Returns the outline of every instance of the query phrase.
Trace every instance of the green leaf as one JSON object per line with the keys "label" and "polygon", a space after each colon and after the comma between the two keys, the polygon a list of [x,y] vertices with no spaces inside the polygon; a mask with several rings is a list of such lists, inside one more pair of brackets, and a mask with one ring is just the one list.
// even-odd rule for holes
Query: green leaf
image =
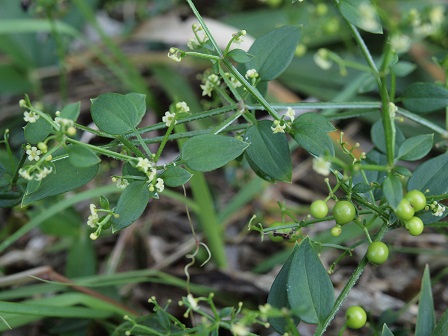
{"label": "green leaf", "polygon": [[254,56],[249,54],[245,51],[241,49],[233,49],[228,52],[226,56],[232,59],[238,63],[245,63],[253,59],[255,57]]}
{"label": "green leaf", "polygon": [[375,8],[369,0],[341,0],[339,3],[339,8],[342,15],[345,19],[355,26],[365,31],[376,34],[382,34],[383,32],[381,22]]}
{"label": "green leaf", "polygon": [[428,154],[432,148],[433,144],[433,134],[429,134],[425,135],[420,135],[406,139],[400,146],[398,152],[398,159],[409,161],[413,161],[418,160],[422,158]]}
{"label": "green leaf", "polygon": [[71,164],[77,167],[88,167],[93,166],[101,162],[100,158],[90,149],[84,146],[76,144],[71,144],[73,145],[67,146],[67,151],[69,158]]}
{"label": "green leaf", "polygon": [[137,111],[138,118],[137,116],[137,119],[136,126],[140,123],[142,119],[146,112],[147,105],[146,104],[146,96],[145,94],[135,93],[129,93],[125,95],[135,106]]}
{"label": "green leaf", "polygon": [[141,216],[147,205],[151,195],[146,181],[136,181],[129,184],[124,190],[119,199],[114,211],[114,212],[120,216],[117,218],[113,217],[111,221],[112,223],[112,231],[115,232],[120,230],[128,226]]}
{"label": "green leaf", "polygon": [[404,77],[408,75],[414,71],[417,67],[414,63],[412,63],[405,61],[400,61],[393,66],[393,71],[397,77]]}
{"label": "green leaf", "polygon": [[436,111],[445,108],[448,104],[448,89],[433,83],[413,83],[406,88],[403,95],[403,103],[406,109],[412,112],[419,113],[427,113]]}
{"label": "green leaf", "polygon": [[170,166],[159,176],[164,180],[164,184],[169,187],[177,187],[183,185],[189,181],[191,179],[192,175],[186,170],[180,167],[176,166]]}
{"label": "green leaf", "polygon": [[386,178],[383,182],[382,186],[382,190],[384,195],[390,206],[394,209],[396,209],[396,208],[402,199],[403,198],[403,194],[402,185],[400,180],[397,176],[393,175],[390,175],[386,177]]}
{"label": "green leaf", "polygon": [[309,238],[305,238],[293,252],[293,256],[287,279],[287,285],[285,289],[287,293],[289,303],[291,308],[300,319],[307,323],[317,324],[322,323],[331,312],[335,300],[333,286],[326,270],[312,246]]}
{"label": "green leaf", "polygon": [[24,136],[28,143],[32,144],[36,144],[46,139],[50,133],[52,129],[52,127],[44,118],[40,117],[35,123],[29,123],[25,126],[24,131]]}
{"label": "green leaf", "polygon": [[359,183],[355,185],[354,186],[352,189],[353,192],[358,193],[366,193],[372,190],[374,187],[368,184],[364,183]]}
{"label": "green leaf", "polygon": [[69,119],[75,121],[76,121],[80,114],[80,102],[76,102],[78,103],[71,103],[66,105],[62,110],[60,114],[61,119],[62,118]]}
{"label": "green leaf", "polygon": [[319,156],[327,153],[333,156],[334,152],[333,142],[327,133],[334,130],[334,126],[323,116],[313,112],[309,112],[301,115],[297,118],[294,121],[291,132],[295,141],[302,147],[310,153],[316,156]]}
{"label": "green leaf", "polygon": [[54,165],[53,172],[43,179],[38,190],[32,193],[26,193],[22,201],[22,206],[25,206],[31,203],[42,199],[69,191],[84,185],[96,176],[99,166],[98,164],[85,168],[73,166],[67,157],[53,162]]}
{"label": "green leaf", "polygon": [[101,95],[97,98],[92,100],[91,111],[92,119],[99,129],[113,135],[121,135],[134,129],[137,125],[139,121],[139,116],[136,105],[127,97],[123,95],[114,93],[106,93]]}
{"label": "green leaf", "polygon": [[435,325],[435,316],[433,299],[429,268],[427,264],[423,275],[419,300],[418,313],[415,331],[415,336],[422,336],[431,335],[434,329]]}
{"label": "green leaf", "polygon": [[202,172],[214,170],[223,166],[243,153],[249,144],[234,138],[220,135],[209,134],[205,134],[192,137],[186,141],[182,148],[181,157],[185,164],[191,169]]}
{"label": "green leaf", "polygon": [[408,177],[412,176],[412,172],[407,168],[402,166],[395,166],[393,169],[393,171],[400,175],[402,175]]}
{"label": "green leaf", "polygon": [[416,189],[423,191],[429,190],[426,196],[431,195],[439,195],[448,193],[448,154],[444,154],[428,160],[418,167],[408,181],[407,187],[407,191]]}
{"label": "green leaf", "polygon": [[73,243],[68,253],[65,269],[65,275],[70,278],[74,278],[79,277],[95,275],[96,271],[96,260],[95,251],[92,240],[85,236],[79,237]]}
{"label": "green leaf", "polygon": [[[298,248],[296,244],[293,251],[281,269],[274,281],[270,289],[267,300],[267,303],[271,305],[272,307],[280,309],[284,308],[291,309],[287,293],[287,285],[288,277],[292,263],[294,253]],[[289,325],[287,318],[278,317],[276,318],[269,318],[268,320],[274,330],[278,333],[282,335],[286,332]],[[300,322],[300,318],[293,316],[293,324],[296,325]]]}
{"label": "green leaf", "polygon": [[448,335],[448,308],[443,314],[436,326],[433,333],[432,332],[432,336],[444,336]]}
{"label": "green leaf", "polygon": [[382,331],[381,336],[394,336],[394,335],[391,331],[386,324],[383,324],[383,328]]}
{"label": "green leaf", "polygon": [[293,58],[295,50],[300,39],[301,33],[300,29],[294,26],[283,26],[268,33],[256,39],[248,51],[249,54],[254,56],[254,58],[245,63],[246,70],[253,69],[257,70],[261,80],[268,81],[276,78],[287,68]]}
{"label": "green leaf", "polygon": [[251,144],[244,153],[250,165],[257,175],[268,181],[278,181],[291,182],[292,170],[291,158],[287,139],[285,133],[273,133],[271,129],[272,121],[264,120],[248,128],[243,139]]}
{"label": "green leaf", "polygon": [[[381,120],[378,120],[378,121],[374,123],[371,129],[371,138],[374,144],[377,149],[384,153],[386,153],[386,146],[384,129],[383,124]],[[394,152],[398,154],[399,146],[404,142],[406,138],[398,127],[396,127],[395,142],[395,148]]]}

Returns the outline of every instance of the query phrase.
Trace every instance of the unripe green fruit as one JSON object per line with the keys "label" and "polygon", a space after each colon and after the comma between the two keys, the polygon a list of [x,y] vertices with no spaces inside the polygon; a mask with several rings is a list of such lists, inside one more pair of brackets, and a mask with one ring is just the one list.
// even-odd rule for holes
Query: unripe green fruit
{"label": "unripe green fruit", "polygon": [[403,198],[396,208],[395,212],[397,216],[400,220],[406,221],[411,219],[414,215],[415,211],[410,202],[405,198]]}
{"label": "unripe green fruit", "polygon": [[382,242],[374,242],[369,245],[369,247],[367,251],[367,257],[370,262],[375,265],[379,265],[385,263],[388,258],[389,252],[387,245]]}
{"label": "unripe green fruit", "polygon": [[310,207],[310,212],[313,217],[317,219],[320,219],[326,217],[328,213],[328,207],[325,201],[321,200],[317,200],[313,202]]}
{"label": "unripe green fruit", "polygon": [[423,232],[424,228],[424,224],[420,218],[415,216],[410,219],[411,220],[405,221],[405,227],[412,236],[417,236],[421,234]]}
{"label": "unripe green fruit", "polygon": [[419,211],[424,209],[426,205],[426,197],[421,191],[417,190],[413,190],[408,192],[405,196],[405,197],[410,203],[413,208],[414,208],[415,212]]}
{"label": "unripe green fruit", "polygon": [[333,209],[333,215],[335,219],[337,224],[343,225],[348,223],[350,222],[355,218],[356,214],[356,210],[354,206],[351,202],[347,201],[340,201],[338,202],[337,202]]}
{"label": "unripe green fruit", "polygon": [[347,310],[345,315],[346,319],[346,324],[349,328],[354,329],[359,329],[363,327],[366,323],[367,319],[367,316],[365,311],[362,307],[358,306],[352,306]]}

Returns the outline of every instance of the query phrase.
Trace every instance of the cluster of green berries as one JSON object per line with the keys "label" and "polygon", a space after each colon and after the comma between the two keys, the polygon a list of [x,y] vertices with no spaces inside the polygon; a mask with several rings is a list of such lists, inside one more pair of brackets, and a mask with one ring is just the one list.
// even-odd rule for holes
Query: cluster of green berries
{"label": "cluster of green berries", "polygon": [[422,220],[418,217],[414,216],[415,212],[422,210],[426,207],[426,198],[424,194],[420,191],[416,190],[412,190],[407,193],[398,205],[395,211],[396,216],[402,221],[404,222],[406,228],[411,235],[416,236],[420,235],[423,231],[424,227]]}
{"label": "cluster of green berries", "polygon": [[[340,200],[335,205],[332,212],[336,222],[336,226],[332,228],[331,232],[333,236],[339,236],[342,230],[342,226],[354,220],[356,216],[356,210],[354,205],[349,201],[344,200]],[[322,200],[316,200],[311,204],[310,209],[310,213],[313,217],[317,219],[321,219],[327,216],[329,211],[328,207],[326,202]]]}

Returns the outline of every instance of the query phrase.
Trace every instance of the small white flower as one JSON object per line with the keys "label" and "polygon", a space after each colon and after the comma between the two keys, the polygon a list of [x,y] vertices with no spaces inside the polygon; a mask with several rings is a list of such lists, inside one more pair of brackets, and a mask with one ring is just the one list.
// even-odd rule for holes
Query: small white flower
{"label": "small white flower", "polygon": [[237,88],[242,86],[242,84],[231,74],[227,72],[225,74],[226,78],[228,78],[233,88]]}
{"label": "small white flower", "polygon": [[34,179],[38,181],[43,179],[47,176],[52,172],[52,167],[49,168],[45,167],[40,171],[40,172],[34,175]]}
{"label": "small white flower", "polygon": [[287,117],[292,121],[290,122],[293,122],[295,118],[295,111],[290,107],[288,107],[286,112],[285,115]]}
{"label": "small white flower", "polygon": [[202,90],[202,96],[207,96],[211,97],[211,94],[213,90],[213,86],[206,82],[206,84],[201,84],[200,87]]}
{"label": "small white flower", "polygon": [[74,121],[70,119],[58,117],[55,117],[55,122],[59,125],[66,128],[71,127],[74,125]]}
{"label": "small white flower", "polygon": [[400,54],[406,52],[410,49],[411,45],[411,40],[408,36],[404,35],[393,35],[390,40],[390,43],[393,50],[398,54]]}
{"label": "small white flower", "polygon": [[240,323],[233,323],[230,329],[233,334],[233,335],[240,336],[244,336],[249,335],[249,329],[245,326]]}
{"label": "small white flower", "polygon": [[200,45],[197,40],[196,38],[191,38],[187,43],[187,47],[192,50],[198,49],[200,46]]}
{"label": "small white flower", "polygon": [[29,171],[25,169],[21,169],[23,168],[19,169],[19,175],[27,180],[32,180],[33,178],[29,173]]}
{"label": "small white flower", "polygon": [[280,123],[280,121],[278,120],[274,120],[273,125],[272,127],[271,125],[271,129],[273,133],[285,133],[285,131],[286,125],[284,123]]}
{"label": "small white flower", "polygon": [[120,189],[125,189],[129,184],[128,180],[124,178],[120,177],[121,178],[116,179],[116,186]]}
{"label": "small white flower", "polygon": [[437,209],[434,213],[434,216],[440,217],[443,216],[444,213],[446,208],[444,208],[446,207],[440,204],[438,204]]}
{"label": "small white flower", "polygon": [[391,118],[395,118],[396,114],[397,110],[398,112],[398,108],[393,102],[389,102],[388,106],[388,110],[390,117]]}
{"label": "small white flower", "polygon": [[319,174],[324,176],[328,176],[330,173],[331,162],[324,159],[325,158],[319,157],[315,157],[313,160],[313,164],[312,166],[314,171],[315,171]]}
{"label": "small white flower", "polygon": [[198,300],[193,298],[192,294],[188,294],[187,296],[187,300],[192,310],[194,310],[198,309]]}
{"label": "small white flower", "polygon": [[146,158],[139,157],[137,158],[139,162],[137,163],[136,168],[146,173],[149,169],[153,167],[152,163]]}
{"label": "small white flower", "polygon": [[34,123],[38,120],[40,116],[36,113],[32,111],[25,111],[24,114],[24,118],[23,118],[25,122]]}
{"label": "small white flower", "polygon": [[146,173],[146,174],[148,178],[148,182],[150,183],[154,180],[154,176],[155,177],[157,173],[157,169],[153,167],[149,169]]}
{"label": "small white flower", "polygon": [[180,62],[182,59],[181,53],[179,49],[175,48],[170,48],[168,53],[168,57],[173,60],[177,62]]}
{"label": "small white flower", "polygon": [[41,150],[37,149],[38,148],[34,146],[26,150],[26,154],[28,155],[28,160],[31,161],[36,160],[34,161],[39,161],[39,155],[41,154]]}
{"label": "small white flower", "polygon": [[157,182],[156,182],[155,186],[157,190],[157,192],[161,193],[164,189],[164,182],[162,178],[157,178]]}
{"label": "small white flower", "polygon": [[177,112],[182,113],[187,113],[191,110],[190,109],[186,102],[183,101],[181,102],[176,103],[176,108]]}
{"label": "small white flower", "polygon": [[[94,204],[90,204],[90,210],[91,214],[89,216],[86,224],[92,228],[96,228],[98,221],[99,218],[96,207]],[[92,239],[94,240],[95,239],[91,238]]]}
{"label": "small white flower", "polygon": [[176,125],[177,121],[175,121],[175,114],[174,112],[172,113],[168,111],[166,113],[165,111],[165,115],[166,116],[162,117],[162,120],[166,125],[168,128],[172,123],[174,121]]}
{"label": "small white flower", "polygon": [[259,76],[258,72],[254,69],[250,69],[248,70],[247,70],[245,75],[246,79],[253,79],[259,77]]}
{"label": "small white flower", "polygon": [[313,56],[314,61],[318,67],[324,70],[328,70],[332,67],[333,63],[329,57],[330,54],[328,50],[323,48],[320,48]]}

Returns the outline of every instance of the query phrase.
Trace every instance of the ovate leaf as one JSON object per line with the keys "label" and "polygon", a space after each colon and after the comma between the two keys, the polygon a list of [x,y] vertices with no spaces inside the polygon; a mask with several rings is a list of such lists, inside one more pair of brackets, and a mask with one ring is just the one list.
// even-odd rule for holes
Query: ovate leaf
{"label": "ovate leaf", "polygon": [[99,129],[113,135],[120,135],[132,130],[136,127],[139,121],[139,116],[136,105],[129,98],[124,95],[112,93],[101,94],[98,98],[92,100],[91,111],[92,119]]}
{"label": "ovate leaf", "polygon": [[384,195],[390,206],[394,209],[396,208],[402,199],[403,198],[403,194],[402,185],[400,180],[397,176],[393,175],[390,175],[386,177],[386,178],[383,182],[382,186],[382,190]]}
{"label": "ovate leaf", "polygon": [[129,184],[124,190],[119,199],[114,211],[114,212],[120,216],[118,218],[112,217],[112,231],[115,232],[120,230],[128,226],[141,216],[147,205],[150,197],[150,193],[148,187],[147,181],[136,181]]}
{"label": "ovate leaf", "polygon": [[76,102],[78,103],[71,103],[66,105],[62,110],[59,116],[59,117],[76,121],[79,116],[80,112],[80,102]]}
{"label": "ovate leaf", "polygon": [[380,19],[377,13],[375,8],[369,0],[341,0],[339,3],[339,8],[342,15],[345,19],[355,26],[365,31],[377,34],[382,34],[382,27]]}
{"label": "ovate leaf", "polygon": [[280,181],[291,182],[292,167],[291,160],[287,138],[284,133],[273,133],[271,128],[272,122],[265,120],[258,123],[248,128],[245,134],[245,141],[249,142],[250,146],[246,150],[245,155],[251,167],[259,176],[268,181]]}
{"label": "ovate leaf", "polygon": [[[288,298],[287,291],[287,284],[289,272],[291,267],[292,261],[295,252],[293,252],[287,260],[278,274],[273,283],[269,292],[267,302],[269,304],[273,307],[280,309],[283,308],[291,309]],[[289,323],[287,319],[279,317],[280,318],[271,318],[268,320],[274,330],[278,333],[282,335],[286,332],[286,329]],[[293,320],[294,325],[296,325],[300,322],[300,318],[294,315]],[[297,246],[295,246],[294,251],[297,249]]]}
{"label": "ovate leaf", "polygon": [[430,195],[440,195],[448,192],[448,154],[442,154],[425,162],[418,167],[408,181],[407,190],[413,190],[415,189],[423,191],[428,190],[427,196]]}
{"label": "ovate leaf", "polygon": [[435,316],[434,307],[429,269],[428,265],[426,265],[423,276],[422,281],[420,294],[419,299],[418,313],[415,332],[415,336],[422,336],[431,335],[434,329],[435,325]]}
{"label": "ovate leaf", "polygon": [[310,153],[317,156],[327,153],[334,156],[334,149],[332,140],[327,133],[333,131],[334,129],[333,125],[324,117],[314,112],[309,112],[301,115],[297,118],[294,121],[291,132],[295,141],[302,147]]}
{"label": "ovate leaf", "polygon": [[185,164],[191,169],[202,172],[214,170],[223,166],[230,161],[242,154],[249,144],[232,137],[210,134],[206,134],[193,137],[186,141],[182,148],[181,157]]}
{"label": "ovate leaf", "polygon": [[414,83],[409,85],[404,92],[403,99],[403,103],[406,109],[412,112],[419,113],[427,113],[436,111],[445,108],[448,104],[448,89],[433,83]]}
{"label": "ovate leaf", "polygon": [[135,105],[137,112],[138,117],[137,119],[136,126],[140,123],[142,119],[146,112],[146,96],[145,94],[135,93],[129,93],[125,96]]}
{"label": "ovate leaf", "polygon": [[268,33],[256,39],[247,53],[255,57],[246,63],[245,62],[246,70],[253,69],[257,70],[259,75],[262,80],[266,81],[274,79],[280,75],[287,67],[290,63],[294,55],[295,50],[300,39],[301,33],[300,29],[294,26],[283,26]]}
{"label": "ovate leaf", "polygon": [[27,124],[24,129],[24,136],[28,143],[32,144],[36,144],[46,139],[50,133],[52,129],[52,127],[44,118],[40,117],[36,122]]}
{"label": "ovate leaf", "polygon": [[97,155],[90,149],[84,146],[76,144],[74,144],[67,147],[67,151],[71,164],[77,167],[89,167],[97,164],[101,161]]}
{"label": "ovate leaf", "polygon": [[229,51],[226,56],[229,57],[238,63],[245,63],[251,60],[254,56],[248,53],[241,49],[234,49],[230,51]]}
{"label": "ovate leaf", "polygon": [[169,187],[177,187],[183,185],[189,181],[191,179],[192,175],[186,170],[180,167],[176,166],[169,166],[161,175],[160,177],[164,180],[164,184]]}
{"label": "ovate leaf", "polygon": [[53,172],[51,173],[41,181],[39,188],[35,191],[31,193],[26,193],[22,201],[22,206],[24,206],[41,199],[63,193],[74,189],[83,186],[96,176],[99,166],[98,164],[88,167],[77,167],[71,164],[70,160],[67,157],[53,162],[54,165]]}
{"label": "ovate leaf", "polygon": [[409,161],[413,161],[418,160],[422,158],[428,154],[432,148],[433,144],[433,134],[426,135],[419,135],[405,140],[400,146],[398,152],[398,159]]}
{"label": "ovate leaf", "polygon": [[322,323],[331,312],[334,302],[334,290],[329,275],[312,246],[309,238],[305,238],[294,251],[288,276],[286,289],[289,303],[291,308],[298,317],[305,322],[315,324]]}

